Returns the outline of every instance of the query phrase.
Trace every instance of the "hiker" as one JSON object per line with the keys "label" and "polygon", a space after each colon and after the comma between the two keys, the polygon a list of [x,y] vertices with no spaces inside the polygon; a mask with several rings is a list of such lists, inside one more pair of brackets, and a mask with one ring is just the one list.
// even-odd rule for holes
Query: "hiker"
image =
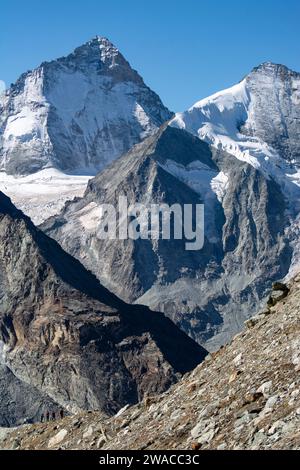
{"label": "hiker", "polygon": [[55,420],[56,418],[55,412],[53,410],[52,415],[52,420]]}
{"label": "hiker", "polygon": [[44,413],[42,413],[41,416],[41,423],[45,422],[44,421]]}
{"label": "hiker", "polygon": [[50,412],[48,411],[47,410],[46,417],[47,423],[50,419]]}
{"label": "hiker", "polygon": [[60,418],[63,419],[64,417],[64,411],[62,408],[60,411]]}

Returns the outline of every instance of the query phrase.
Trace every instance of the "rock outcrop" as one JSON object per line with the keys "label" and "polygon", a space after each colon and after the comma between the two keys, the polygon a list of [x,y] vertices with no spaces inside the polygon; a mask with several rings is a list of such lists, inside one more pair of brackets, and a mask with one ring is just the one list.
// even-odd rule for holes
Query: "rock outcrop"
{"label": "rock outcrop", "polygon": [[144,450],[167,449],[192,449],[196,450],[215,449],[223,450],[236,449],[300,449],[300,374],[300,274],[288,284],[289,291],[285,298],[279,301],[253,325],[242,332],[227,346],[208,356],[204,362],[165,393],[146,398],[141,404],[121,410],[116,416],[106,420],[96,413],[74,415],[52,425],[26,426],[5,435],[0,444],[2,448],[9,449],[17,446],[21,449],[100,449],[104,450],[140,449]]}
{"label": "rock outcrop", "polygon": [[58,413],[64,408],[49,398],[47,395],[42,393],[35,387],[17,378],[7,366],[0,364],[0,392],[1,396],[0,403],[0,427],[5,427],[18,426],[27,423],[39,422],[42,418],[46,420],[47,411],[52,418],[52,413]]}
{"label": "rock outcrop", "polygon": [[[104,288],[95,277],[76,260],[62,250],[60,246],[33,225],[31,221],[18,210],[4,194],[0,192],[0,329],[1,363],[11,371],[15,378],[70,412],[86,409],[98,409],[108,414],[113,414],[124,405],[141,400],[145,394],[160,392],[166,389],[184,373],[192,369],[204,358],[206,351],[195,343],[162,314],[152,312],[146,307],[128,305]],[[8,382],[2,381],[1,386],[1,397],[8,394]]]}

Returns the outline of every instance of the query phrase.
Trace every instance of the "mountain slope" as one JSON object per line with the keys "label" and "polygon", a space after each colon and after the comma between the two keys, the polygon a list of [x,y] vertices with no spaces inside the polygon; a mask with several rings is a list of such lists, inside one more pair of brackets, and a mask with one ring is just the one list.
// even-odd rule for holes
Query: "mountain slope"
{"label": "mountain slope", "polygon": [[290,215],[291,225],[287,233],[293,247],[293,257],[289,277],[299,269],[300,263],[299,250],[300,168],[300,74],[289,69],[282,65],[266,62],[257,67],[238,84],[228,89],[215,94],[198,102],[185,112],[176,114],[175,118],[171,121],[171,125],[188,131],[217,148],[226,150],[240,160],[248,163],[269,178],[273,179],[279,185],[287,203],[287,209]]}
{"label": "mountain slope", "polygon": [[63,207],[66,201],[83,196],[88,183],[92,176],[90,175],[69,175],[61,171],[52,168],[50,169],[45,169],[30,175],[18,177],[0,171],[0,189],[11,198],[14,204],[22,210],[37,225],[41,223],[49,217],[58,213]]}
{"label": "mountain slope", "polygon": [[[171,125],[188,131],[210,144],[227,151],[243,162],[247,162],[282,185],[287,195],[293,197],[296,190],[295,185],[300,185],[300,174],[298,170],[300,163],[300,74],[292,71],[284,66],[271,63],[264,63],[255,69],[238,84],[228,89],[215,94],[198,102],[185,112],[176,114]],[[299,198],[295,209],[299,211]]]}
{"label": "mountain slope", "polygon": [[1,395],[0,408],[0,427],[7,427],[16,426],[31,422],[31,423],[40,421],[42,413],[49,411],[52,417],[52,413],[62,409],[60,405],[52,400],[46,395],[33,386],[17,378],[10,369],[3,365],[1,360],[0,367],[0,391]]}
{"label": "mountain slope", "polygon": [[147,87],[137,72],[133,70],[115,46],[106,39],[97,36],[67,56],[50,62],[44,62],[36,69],[23,74],[1,99],[0,106],[0,144],[1,168],[11,174],[29,174],[48,167],[53,167],[67,172],[81,170],[94,172],[100,169],[140,140],[150,134],[172,115],[162,104],[158,96]]}
{"label": "mountain slope", "polygon": [[138,401],[148,392],[162,391],[176,381],[180,375],[196,366],[205,356],[205,350],[194,343],[161,314],[152,312],[145,307],[127,305],[104,288],[90,272],[86,271],[80,263],[62,250],[57,243],[35,228],[31,221],[15,208],[4,194],[0,193],[0,340],[2,355],[1,362],[9,368],[17,379],[28,384],[71,412],[83,409],[99,409],[110,415],[126,404]]}
{"label": "mountain slope", "polygon": [[300,382],[299,378],[300,362],[299,322],[300,304],[300,275],[288,284],[289,290],[277,283],[271,295],[273,306],[263,314],[247,322],[247,328],[226,347],[211,355],[191,373],[184,376],[182,380],[162,395],[149,397],[140,404],[125,410],[115,417],[105,420],[98,413],[78,415],[56,422],[56,427],[47,425],[27,426],[3,437],[0,447],[7,449],[13,448],[17,445],[19,449],[83,449],[120,450],[129,449],[152,450],[217,449],[221,450],[288,449],[300,449],[299,427],[300,423]]}
{"label": "mountain slope", "polygon": [[[285,197],[277,183],[247,163],[240,162],[233,156],[209,146],[187,132],[165,125],[155,134],[139,144],[90,181],[84,197],[66,205],[61,214],[48,220],[41,228],[60,242],[66,250],[79,259],[94,272],[104,285],[127,301],[149,305],[153,309],[163,311],[193,338],[213,350],[227,341],[242,327],[244,320],[254,313],[259,302],[265,298],[273,280],[287,275],[293,251],[285,231],[289,224]],[[98,235],[98,227],[101,220],[101,205],[110,203],[117,207],[120,194],[127,196],[129,205],[138,202],[148,207],[153,203],[190,204],[205,203],[205,237],[203,249],[197,251],[186,251],[185,240],[101,240]]]}
{"label": "mountain slope", "polygon": [[82,195],[90,178],[133,145],[151,134],[164,122],[172,117],[172,113],[163,105],[159,97],[147,87],[137,72],[133,70],[117,48],[109,40],[97,36],[66,57],[43,63],[36,69],[26,72],[0,97],[0,189],[11,197],[14,203],[19,207],[37,223],[58,212],[66,201]]}

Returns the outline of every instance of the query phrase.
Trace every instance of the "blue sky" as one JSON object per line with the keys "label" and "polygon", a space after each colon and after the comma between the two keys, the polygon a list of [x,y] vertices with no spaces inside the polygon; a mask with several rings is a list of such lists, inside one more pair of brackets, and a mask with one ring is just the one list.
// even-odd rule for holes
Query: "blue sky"
{"label": "blue sky", "polygon": [[168,107],[175,111],[184,110],[198,100],[212,93],[235,83],[241,79],[255,66],[267,60],[284,64],[300,72],[300,0],[206,0],[147,0],[38,0],[1,0],[0,11],[1,18],[0,39],[0,80],[4,80],[9,86],[22,72],[35,67],[45,60],[49,60],[66,54],[95,35],[105,35],[116,45],[131,64],[143,77],[146,83],[157,92]]}

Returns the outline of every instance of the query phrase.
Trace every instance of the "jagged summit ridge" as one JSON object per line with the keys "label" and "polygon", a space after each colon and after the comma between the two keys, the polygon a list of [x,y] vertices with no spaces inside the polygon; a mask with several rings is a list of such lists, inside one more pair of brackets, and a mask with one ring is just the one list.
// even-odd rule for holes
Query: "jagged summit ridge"
{"label": "jagged summit ridge", "polygon": [[252,71],[250,74],[254,72],[260,72],[267,71],[270,73],[276,73],[284,71],[286,73],[290,75],[296,75],[299,73],[280,63],[275,63],[271,61],[265,61],[260,64],[252,69]]}
{"label": "jagged summit ridge", "polygon": [[[88,68],[96,70],[98,74],[108,73],[117,78],[117,70],[119,70],[119,77],[124,79],[131,80],[144,85],[144,83],[138,72],[131,68],[130,64],[124,57],[116,46],[107,38],[100,36],[95,36],[95,37],[75,49],[72,53],[67,56],[59,58],[55,61],[59,64],[85,69]],[[41,65],[46,66],[53,62],[46,62]]]}

